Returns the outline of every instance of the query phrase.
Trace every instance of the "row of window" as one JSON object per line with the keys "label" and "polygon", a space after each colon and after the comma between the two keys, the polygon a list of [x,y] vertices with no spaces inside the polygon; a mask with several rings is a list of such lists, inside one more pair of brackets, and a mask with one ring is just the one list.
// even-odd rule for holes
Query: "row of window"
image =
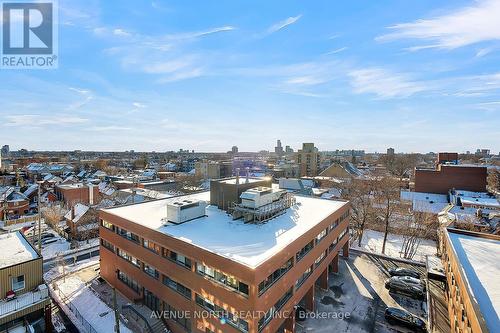
{"label": "row of window", "polygon": [[[300,261],[303,258],[318,244],[328,235],[330,231],[336,228],[343,220],[349,216],[349,211],[346,211],[342,216],[337,219],[327,228],[323,230],[310,242],[304,246],[301,250],[296,253],[295,258],[296,262]],[[290,258],[284,265],[271,274],[263,281],[259,285],[259,296],[264,293],[267,289],[279,279],[287,272],[293,267],[293,258]],[[315,265],[319,265],[326,255],[326,250],[320,257]],[[340,239],[344,235],[346,231],[343,231],[338,239]]]}
{"label": "row of window", "polygon": [[293,257],[292,257],[280,267],[271,274],[263,281],[258,285],[259,296],[265,292],[271,286],[293,267]]}
{"label": "row of window", "polygon": [[[143,246],[145,248],[172,261],[185,268],[191,270],[193,262],[182,254],[164,248],[152,241],[145,239],[140,240],[139,236],[122,228],[116,226],[106,221],[102,220],[100,225],[120,235],[125,238]],[[201,264],[196,264],[196,272],[201,275],[207,278],[222,284],[232,290],[248,297],[249,293],[249,289],[248,284],[242,282],[230,275]],[[132,256],[121,250],[117,250],[117,254],[121,257],[138,267],[140,267],[140,261]],[[142,270],[155,279],[159,279],[159,272],[153,267],[145,264]],[[115,252],[115,247],[110,243],[103,239],[101,242],[103,246],[111,251]]]}
{"label": "row of window", "polygon": [[259,321],[258,324],[258,331],[260,332],[273,318],[276,312],[278,312],[286,303],[293,295],[293,288],[290,288],[266,313]]}
{"label": "row of window", "polygon": [[128,275],[121,271],[118,271],[117,275],[118,279],[126,285],[137,293],[139,293],[142,288],[138,283],[137,281],[130,277]]}
{"label": "row of window", "polygon": [[210,267],[204,265],[197,262],[196,267],[196,272],[201,275],[206,277],[212,280],[214,280],[235,291],[240,293],[248,297],[249,293],[249,289],[248,285],[240,281],[236,278],[225,273]]}
{"label": "row of window", "polygon": [[215,304],[211,301],[203,297],[198,294],[195,295],[196,302],[198,305],[207,310],[222,320],[224,320],[229,324],[235,328],[242,332],[248,332],[249,329],[248,322]]}

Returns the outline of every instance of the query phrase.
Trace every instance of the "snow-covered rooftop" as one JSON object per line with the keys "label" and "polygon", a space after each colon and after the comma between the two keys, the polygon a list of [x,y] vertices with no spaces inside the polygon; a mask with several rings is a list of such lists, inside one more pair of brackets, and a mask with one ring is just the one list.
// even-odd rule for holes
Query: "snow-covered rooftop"
{"label": "snow-covered rooftop", "polygon": [[35,259],[39,257],[39,255],[21,234],[20,232],[16,232],[12,233],[0,234],[0,247],[3,251],[0,251],[0,269],[25,262]]}
{"label": "snow-covered rooftop", "polygon": [[451,232],[448,232],[451,243],[456,254],[465,273],[465,279],[472,296],[478,304],[483,317],[490,331],[494,333],[500,326],[499,313],[500,315],[500,285],[498,282],[498,276],[500,276],[500,262],[498,259],[500,256],[500,241]]}
{"label": "snow-covered rooftop", "polygon": [[[78,222],[87,212],[90,208],[87,206],[80,203],[78,203],[72,208],[74,209],[69,210],[64,217],[64,218],[74,222],[74,223],[78,223]],[[74,212],[74,218],[71,217]]]}
{"label": "snow-covered rooftop", "polygon": [[[210,205],[206,207],[206,216],[178,225],[174,225],[166,223],[167,207],[168,202],[179,201],[178,197],[147,202],[134,205],[104,209],[105,212],[118,216],[133,222],[169,235],[180,240],[253,268],[257,267],[297,239],[337,210],[348,203],[343,201],[335,201],[308,197],[296,196],[297,204],[287,210],[285,214],[276,217],[263,224],[258,225],[249,223],[245,224],[242,220],[233,220],[230,215],[214,206]],[[210,201],[210,191],[180,197],[183,199]]]}
{"label": "snow-covered rooftop", "polygon": [[[224,180],[219,180],[219,182],[229,184],[236,184],[236,177],[232,178]],[[255,178],[249,177],[248,179],[248,183],[253,183],[258,182],[263,180],[263,178],[259,177]],[[239,183],[242,184],[247,183],[247,178],[245,177],[240,177],[239,179]]]}

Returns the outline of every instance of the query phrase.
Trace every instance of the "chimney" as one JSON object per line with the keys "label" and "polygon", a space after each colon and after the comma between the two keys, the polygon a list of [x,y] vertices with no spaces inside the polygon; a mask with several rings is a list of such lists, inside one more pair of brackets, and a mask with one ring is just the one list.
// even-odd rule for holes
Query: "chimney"
{"label": "chimney", "polygon": [[71,220],[73,221],[75,218],[75,207],[74,205],[71,209]]}
{"label": "chimney", "polygon": [[247,167],[246,168],[246,183],[249,183],[249,169],[251,168]]}
{"label": "chimney", "polygon": [[236,168],[236,182],[237,186],[239,184],[240,172],[240,168]]}

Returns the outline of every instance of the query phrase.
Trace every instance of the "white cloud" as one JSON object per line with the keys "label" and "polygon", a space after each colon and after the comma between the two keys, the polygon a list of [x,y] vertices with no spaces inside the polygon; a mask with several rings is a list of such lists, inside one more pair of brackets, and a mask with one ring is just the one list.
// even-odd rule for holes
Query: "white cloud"
{"label": "white cloud", "polygon": [[90,91],[85,89],[70,87],[69,90],[76,92],[83,97],[83,99],[79,101],[74,102],[67,106],[66,110],[69,111],[73,111],[78,109],[89,103],[90,101],[94,99],[94,97]]}
{"label": "white cloud", "polygon": [[132,104],[135,108],[140,109],[145,108],[148,106],[144,104],[139,102],[133,102]]}
{"label": "white cloud", "polygon": [[349,48],[347,47],[343,47],[336,49],[326,53],[326,55],[336,54],[346,50]]}
{"label": "white cloud", "polygon": [[270,27],[267,32],[271,34],[272,33],[276,32],[288,26],[297,22],[302,16],[303,15],[297,15],[299,16],[291,17],[290,17],[282,21],[278,22]]}
{"label": "white cloud", "polygon": [[84,123],[88,121],[88,119],[83,118],[75,116],[57,115],[50,116],[42,115],[27,114],[23,115],[10,115],[5,117],[6,121],[4,126],[27,127],[39,127],[49,125],[58,125],[62,126],[67,125],[71,125]]}
{"label": "white cloud", "polygon": [[430,44],[415,46],[408,49],[414,51],[429,48],[434,48],[453,49],[486,41],[500,40],[500,1],[496,0],[481,0],[473,3],[472,5],[458,9],[450,13],[427,19],[421,19],[408,23],[401,23],[390,27],[394,32],[377,37],[377,41],[390,41],[398,39],[413,39],[426,41]]}
{"label": "white cloud", "polygon": [[419,82],[411,79],[408,75],[399,73],[394,73],[381,68],[366,68],[364,69],[353,70],[347,73],[349,75],[351,84],[354,89],[354,92],[359,94],[366,93],[376,94],[379,98],[398,98],[407,97],[417,93],[428,89],[423,82]]}
{"label": "white cloud", "polygon": [[490,53],[493,50],[490,48],[485,48],[478,50],[476,54],[476,57],[482,57]]}
{"label": "white cloud", "polygon": [[86,130],[99,132],[116,131],[127,131],[132,129],[130,127],[114,126],[94,126],[96,127],[91,127],[86,129]]}

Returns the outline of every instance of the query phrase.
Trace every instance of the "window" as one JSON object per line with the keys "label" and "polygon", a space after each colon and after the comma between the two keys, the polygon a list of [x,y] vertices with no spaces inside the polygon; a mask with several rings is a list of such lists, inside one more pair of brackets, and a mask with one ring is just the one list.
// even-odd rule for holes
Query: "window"
{"label": "window", "polygon": [[195,296],[196,303],[203,308],[211,312],[216,316],[220,318],[224,318],[228,324],[232,326],[242,332],[248,332],[249,327],[248,322],[240,318],[236,315],[232,313],[217,305],[211,301],[197,294]]}
{"label": "window", "polygon": [[121,271],[118,271],[118,279],[126,285],[137,293],[139,293],[139,292],[141,288],[139,284],[133,279]]}
{"label": "window", "polygon": [[196,263],[196,269],[197,273],[208,278],[226,286],[233,290],[243,294],[247,297],[249,290],[248,285],[240,281],[236,278],[227,274],[209,267],[202,264]]}
{"label": "window", "polygon": [[307,279],[312,273],[313,269],[311,265],[302,275],[296,282],[295,287],[296,289],[300,288],[300,287]]}
{"label": "window", "polygon": [[191,323],[190,319],[187,318],[187,316],[184,311],[179,311],[167,303],[163,301],[163,307],[164,313],[168,314],[168,319],[170,319],[176,322],[181,326],[188,332],[191,332]]}
{"label": "window", "polygon": [[138,243],[140,239],[139,236],[131,232],[121,228],[117,227],[116,226],[116,230],[119,235],[131,241]]}
{"label": "window", "polygon": [[338,238],[335,238],[332,243],[329,247],[329,251],[332,252],[334,248],[337,244],[338,242]]}
{"label": "window", "polygon": [[189,299],[191,299],[191,289],[190,289],[179,283],[171,279],[167,276],[163,276],[163,283],[171,289],[177,292],[185,297]]}
{"label": "window", "polygon": [[117,253],[120,257],[133,264],[134,266],[139,267],[140,267],[141,263],[138,259],[132,256],[126,252],[120,249],[117,249]]}
{"label": "window", "polygon": [[293,267],[293,258],[290,258],[289,260],[271,274],[263,281],[259,284],[258,289],[259,287],[259,296],[263,294],[266,290],[278,280],[287,272]]}
{"label": "window", "polygon": [[160,278],[159,277],[159,272],[153,267],[147,264],[144,264],[143,271],[150,276],[156,279]]}
{"label": "window", "polygon": [[325,238],[327,236],[328,230],[329,229],[326,229],[321,232],[320,232],[316,238],[316,244],[319,244],[321,240]]}
{"label": "window", "polygon": [[155,243],[149,240],[145,239],[143,239],[143,247],[147,248],[149,250],[158,254],[162,253],[161,252],[161,247]]}
{"label": "window", "polygon": [[305,246],[298,252],[297,252],[296,256],[296,260],[299,261],[312,249],[314,248],[314,240],[310,242]]}
{"label": "window", "polygon": [[25,276],[23,275],[19,275],[21,276],[13,277],[12,280],[12,290],[15,291],[19,291],[24,289],[25,287]]}
{"label": "window", "polygon": [[115,251],[115,249],[114,245],[104,239],[101,238],[101,245],[107,249],[113,252]]}
{"label": "window", "polygon": [[326,250],[315,260],[314,264],[315,268],[319,266],[326,256]]}
{"label": "window", "polygon": [[167,258],[186,268],[191,269],[192,266],[191,261],[190,259],[185,257],[184,255],[171,251],[169,251]]}
{"label": "window", "polygon": [[292,296],[293,294],[293,288],[290,288],[275,304],[273,307],[268,310],[264,316],[259,320],[258,325],[258,330],[260,331],[274,318],[274,314],[280,310]]}
{"label": "window", "polygon": [[105,228],[109,230],[114,231],[114,225],[106,221],[102,220],[101,221],[101,225]]}

